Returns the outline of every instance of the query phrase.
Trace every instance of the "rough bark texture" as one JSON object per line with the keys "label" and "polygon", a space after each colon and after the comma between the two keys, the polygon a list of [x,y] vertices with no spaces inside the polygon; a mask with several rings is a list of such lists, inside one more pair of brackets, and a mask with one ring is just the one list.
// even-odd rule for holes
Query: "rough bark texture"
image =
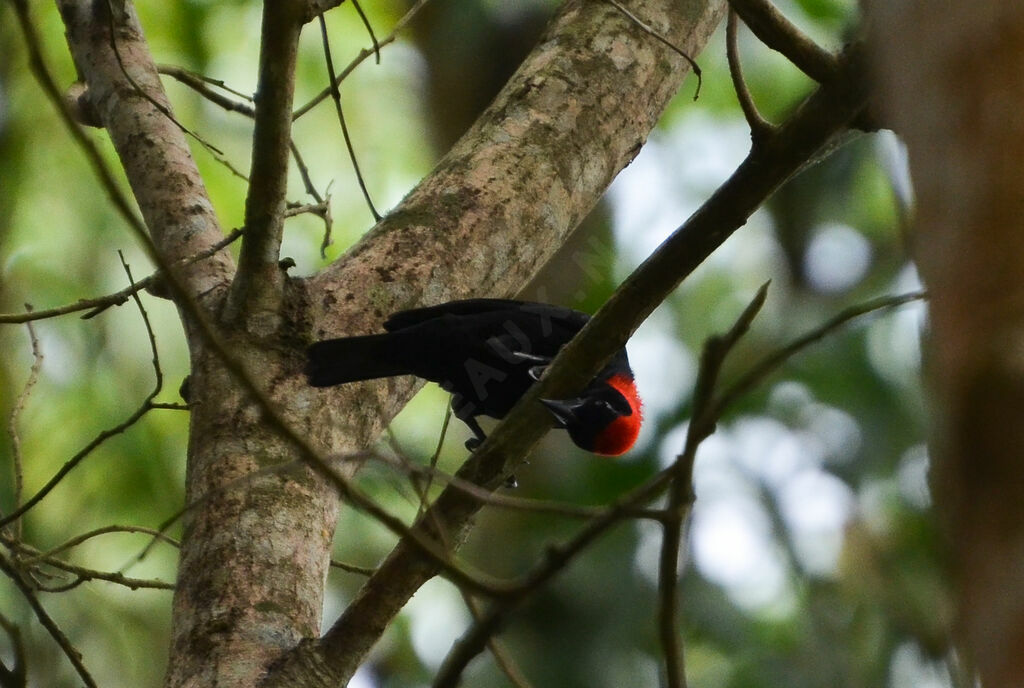
{"label": "rough bark texture", "polygon": [[[223,235],[182,130],[160,110],[171,111],[133,6],[128,3],[124,17],[110,17],[106,3],[83,0],[59,0],[58,4],[66,29],[68,43],[79,72],[87,82],[89,102],[110,135],[156,248],[169,263],[203,252],[221,239]],[[180,272],[192,297],[197,298],[229,283],[234,268],[228,251],[220,251],[210,259]],[[116,54],[111,48],[111,25],[116,26]],[[141,95],[132,82],[146,93]]]}
{"label": "rough bark texture", "polygon": [[[373,331],[391,310],[468,295],[508,295],[520,288],[559,246],[639,148],[688,70],[683,59],[634,25],[609,3],[576,0],[563,7],[539,45],[482,118],[418,188],[345,257],[311,280],[285,280],[278,328],[220,328],[228,351],[280,408],[289,425],[327,452],[339,454],[365,447],[409,397],[414,387],[407,379],[354,385],[327,392],[309,388],[299,375],[304,345],[312,338]],[[222,363],[221,354],[198,327],[189,327],[193,368],[190,389],[193,406],[187,477],[188,499],[204,498],[187,519],[173,613],[173,640],[167,686],[254,686],[269,664],[304,639],[315,638],[319,627],[324,580],[338,504],[333,490],[303,469],[238,481],[262,468],[301,458],[295,448],[282,439]],[[158,249],[168,259],[192,255],[221,237],[180,131],[173,123],[134,14],[113,18],[118,51],[135,83],[163,107],[155,108],[124,76],[110,45],[105,1],[60,0],[70,45],[104,125],[115,143]],[[632,5],[632,11],[692,55],[697,55],[723,14],[722,0],[650,0]],[[354,669],[381,632],[387,619],[370,618],[342,657],[311,653],[308,662],[292,663],[286,685],[336,685]],[[203,298],[209,314],[218,314],[232,267],[226,252],[188,271],[189,293]]]}
{"label": "rough bark texture", "polygon": [[1024,447],[1024,200],[1019,167],[1024,156],[1024,4],[999,0],[941,6],[922,0],[895,3],[876,2],[876,39],[887,107],[907,143],[918,202],[915,243],[920,270],[931,294],[930,381],[936,398],[935,483],[938,510],[947,525],[957,584],[960,639],[988,688],[1024,685],[1024,472],[1021,465]]}

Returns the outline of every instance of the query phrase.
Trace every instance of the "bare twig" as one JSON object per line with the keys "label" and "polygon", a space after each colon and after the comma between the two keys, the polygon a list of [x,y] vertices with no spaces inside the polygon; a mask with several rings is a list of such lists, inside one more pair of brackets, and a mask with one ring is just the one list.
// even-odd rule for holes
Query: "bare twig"
{"label": "bare twig", "polygon": [[[514,688],[530,688],[531,685],[503,644],[493,636],[487,639],[487,647],[499,668],[505,675]],[[464,591],[460,591],[467,607],[475,620],[479,622],[483,615],[478,601]]]}
{"label": "bare twig", "polygon": [[671,468],[672,476],[665,519],[663,523],[663,541],[659,563],[659,634],[666,667],[668,688],[686,688],[681,635],[678,624],[678,604],[679,556],[684,522],[688,516],[693,500],[693,469],[697,448],[714,430],[718,418],[710,413],[717,379],[727,355],[747,330],[765,302],[768,284],[764,284],[727,334],[708,339],[705,345],[694,393],[693,414],[689,425],[684,449]]}
{"label": "bare twig", "polygon": [[[21,323],[51,318],[84,310],[90,311],[83,315],[81,319],[90,319],[110,307],[123,305],[138,291],[154,286],[162,279],[162,272],[156,272],[131,284],[122,290],[105,296],[88,299],[81,299],[74,303],[49,309],[27,311],[23,313],[0,314],[0,324],[8,324]],[[209,257],[236,240],[242,233],[242,229],[234,229],[221,240],[204,251],[176,264],[180,266],[189,265]]]}
{"label": "bare twig", "polygon": [[[491,491],[473,482],[430,466],[419,466],[405,459],[391,459],[376,452],[370,458],[401,471],[438,480],[487,506],[531,513],[544,514],[576,519],[589,519],[602,515],[608,508],[603,506],[587,506],[547,500],[517,497],[510,495]],[[628,509],[628,516],[639,519],[662,520],[662,514],[658,509]]]}
{"label": "bare twig", "polygon": [[330,567],[339,569],[346,572],[367,577],[371,576],[376,570],[374,567],[367,567],[359,566],[342,562],[332,559],[330,562]]}
{"label": "bare twig", "polygon": [[144,323],[150,343],[155,379],[154,388],[135,411],[123,422],[98,434],[94,439],[67,461],[47,483],[28,500],[10,514],[0,520],[0,528],[18,519],[38,503],[56,487],[67,474],[109,438],[122,433],[133,425],[152,409],[151,403],[163,388],[163,377],[155,337],[147,313],[140,300],[129,267],[124,261],[123,254],[118,252],[132,288],[131,297],[135,302]]}
{"label": "bare twig", "polygon": [[[222,80],[213,79],[173,65],[158,65],[158,71],[179,81],[228,112],[236,112],[251,119],[255,118],[256,110],[251,104],[252,98],[226,86]],[[321,218],[325,224],[325,236],[321,251],[322,255],[329,244],[332,225],[328,195],[326,200],[317,190],[310,176],[308,168],[294,140],[289,139],[289,148],[306,190],[309,195],[313,197],[316,203],[307,205],[292,203],[287,204],[286,217],[290,217],[303,212],[311,212]],[[239,102],[223,95],[208,86],[213,85],[248,101]],[[243,179],[249,179],[242,174]]]}
{"label": "bare twig", "polygon": [[[223,109],[230,112],[237,112],[251,118],[255,117],[255,110],[251,105],[252,97],[233,89],[226,85],[224,81],[212,78],[175,65],[160,64],[156,66],[159,73],[171,77],[190,88]],[[227,97],[210,88],[211,85],[221,89],[247,102],[241,102]]]}
{"label": "bare twig", "polygon": [[[357,160],[342,108],[340,93],[331,54],[329,38],[325,18],[321,15],[319,19],[324,54],[329,80],[332,99],[333,99],[349,157],[352,164],[354,173],[365,200],[375,222],[379,222],[381,217],[373,203],[368,191]],[[361,8],[358,13],[362,16]],[[375,47],[379,49],[375,42]]]}
{"label": "bare twig", "polygon": [[[372,43],[375,56],[375,62],[380,65],[380,46],[368,18],[357,0],[351,0],[351,3],[355,8],[369,35]],[[322,19],[323,15],[321,12],[320,16]]]}
{"label": "bare twig", "polygon": [[824,83],[835,76],[839,67],[838,58],[819,46],[802,32],[774,7],[769,0],[729,0],[730,5],[759,39],[769,47],[781,53],[803,72],[820,83]]}
{"label": "bare twig", "polygon": [[639,28],[646,33],[650,35],[679,55],[688,63],[697,79],[697,83],[693,98],[695,102],[698,99],[702,83],[702,73],[700,68],[694,59],[690,57],[687,53],[639,18],[616,0],[607,0],[607,2],[616,8]]}
{"label": "bare twig", "polygon": [[417,515],[417,519],[421,516],[427,507],[429,495],[437,465],[443,446],[452,415],[451,404],[446,404],[444,418],[435,450],[431,456],[428,464],[430,471],[426,476],[426,480],[421,492],[421,499]]}
{"label": "bare twig", "polygon": [[418,0],[396,24],[391,33],[370,49],[364,49],[339,73],[335,76],[330,86],[324,89],[302,106],[295,110],[292,116],[293,120],[300,118],[332,94],[333,89],[337,87],[350,73],[371,55],[378,55],[381,48],[392,43],[397,39],[397,35],[415,16],[426,4],[430,0]]}
{"label": "bare twig", "polygon": [[[21,450],[21,442],[18,430],[18,419],[38,379],[43,360],[43,356],[38,338],[31,322],[25,322],[30,340],[33,360],[26,383],[15,401],[9,417],[8,430],[11,441],[11,453],[13,477],[13,508],[17,508],[21,501],[23,493],[23,466]],[[14,526],[14,538],[20,538],[21,532],[21,525],[18,521]],[[33,310],[30,304],[25,304],[27,313]]]}
{"label": "bare twig", "polygon": [[742,110],[750,128],[753,145],[760,145],[762,141],[771,135],[774,130],[773,125],[762,117],[755,104],[743,77],[737,42],[737,15],[731,7],[728,13],[726,39],[728,64],[735,91]]}
{"label": "bare twig", "polygon": [[715,401],[714,410],[718,413],[750,390],[781,365],[797,353],[835,331],[853,319],[878,311],[892,309],[911,302],[927,298],[927,292],[918,291],[900,295],[880,297],[845,309],[820,326],[799,337],[780,349],[774,352],[752,366],[750,370],[725,389]]}
{"label": "bare twig", "polygon": [[174,590],[175,584],[158,580],[134,578],[126,576],[119,572],[107,572],[74,565],[57,559],[45,559],[42,563],[48,566],[70,574],[76,577],[70,583],[54,586],[35,585],[40,591],[52,593],[66,592],[79,586],[84,583],[97,580],[119,585],[132,590],[146,589],[163,590]]}
{"label": "bare twig", "polygon": [[96,688],[96,683],[82,662],[80,653],[71,643],[55,622],[47,613],[39,601],[32,587],[28,585],[14,564],[0,553],[0,571],[6,574],[22,594],[40,622],[61,649],[87,687]]}
{"label": "bare twig", "polygon": [[175,540],[156,530],[142,526],[120,525],[110,525],[91,530],[69,539],[63,543],[44,552],[25,558],[20,558],[19,562],[23,565],[28,565],[50,559],[95,537],[112,533],[140,533],[150,535],[176,547],[180,547],[180,543]]}

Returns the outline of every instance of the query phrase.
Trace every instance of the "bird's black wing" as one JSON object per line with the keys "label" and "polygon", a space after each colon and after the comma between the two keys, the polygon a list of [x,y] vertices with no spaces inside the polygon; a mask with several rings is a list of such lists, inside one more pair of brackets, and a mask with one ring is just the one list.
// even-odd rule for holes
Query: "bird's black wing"
{"label": "bird's black wing", "polygon": [[586,314],[570,309],[558,306],[511,299],[485,298],[476,298],[448,302],[434,306],[405,310],[392,314],[382,326],[388,331],[392,332],[448,315],[457,316],[467,316],[498,313],[505,311],[517,313],[533,313],[540,317],[547,317],[560,320],[568,320],[579,329],[590,318]]}

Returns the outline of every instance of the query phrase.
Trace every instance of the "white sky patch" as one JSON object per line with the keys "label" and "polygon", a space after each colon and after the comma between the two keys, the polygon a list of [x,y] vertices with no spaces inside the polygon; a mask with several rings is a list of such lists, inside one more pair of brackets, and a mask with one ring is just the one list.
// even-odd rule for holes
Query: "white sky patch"
{"label": "white sky patch", "polygon": [[[760,501],[762,488],[774,496],[801,565],[815,575],[829,575],[836,570],[846,526],[856,505],[855,495],[844,482],[823,468],[830,454],[860,442],[860,431],[853,419],[838,410],[812,401],[810,395],[796,394],[789,401],[799,402],[794,414],[798,423],[803,416],[811,428],[794,429],[775,419],[758,416],[744,417],[727,426],[723,426],[700,446],[694,470],[694,484],[697,497],[691,523],[692,562],[706,578],[725,587],[737,603],[761,611],[784,608],[793,594],[788,582],[788,567],[769,517]],[[658,529],[642,530],[636,566],[648,576],[656,576],[660,536]],[[667,467],[681,450],[687,425],[682,423],[663,437],[660,455],[662,465]],[[825,439],[818,436],[835,432],[838,437]]]}
{"label": "white sky patch", "polygon": [[823,449],[819,443],[811,442],[806,434],[794,431],[778,420],[761,416],[751,416],[738,419],[729,429],[729,435],[732,439],[736,462],[750,473],[758,477],[771,487],[776,488],[784,484],[799,470],[820,465],[823,459]]}
{"label": "white sky patch", "polygon": [[893,654],[890,666],[889,688],[952,688],[952,683],[948,673],[940,663],[930,660],[923,655],[919,647],[915,643],[907,642],[898,647]]}
{"label": "white sky patch", "polygon": [[[918,388],[920,384],[921,352],[921,334],[926,322],[927,309],[923,300],[904,305],[892,312],[876,318],[870,323],[867,335],[868,356],[873,368],[888,381],[906,388]],[[895,295],[922,289],[917,272],[909,265],[901,273],[891,290]]]}
{"label": "white sky patch", "polygon": [[804,265],[809,283],[819,291],[828,293],[845,291],[860,282],[870,266],[872,252],[870,243],[863,235],[848,225],[836,223],[823,224],[817,229],[806,250],[804,257]]}
{"label": "white sky patch", "polygon": [[635,160],[615,179],[608,192],[612,201],[613,229],[629,264],[638,264],[657,248],[672,231],[685,221],[734,170],[748,152],[750,143],[748,130],[744,121],[724,122],[708,113],[692,112],[681,125],[653,134]]}
{"label": "white sky patch", "polygon": [[445,581],[435,578],[423,585],[407,605],[405,610],[410,620],[410,637],[413,648],[419,658],[426,666],[437,669],[455,641],[462,633],[470,622],[470,616],[457,592]]}
{"label": "white sky patch", "polygon": [[787,574],[785,562],[773,545],[770,535],[770,524],[765,514],[753,500],[740,498],[723,498],[712,500],[698,500],[694,507],[691,532],[695,565],[706,578],[727,588],[730,594],[739,604],[752,608],[761,608],[776,605],[787,596]]}
{"label": "white sky patch", "polygon": [[347,685],[347,688],[377,688],[377,683],[373,681],[369,671],[362,667],[361,666],[355,673]]}
{"label": "white sky patch", "polygon": [[914,204],[914,196],[909,167],[909,158],[905,144],[892,132],[887,130],[881,130],[872,137],[877,157],[886,173],[895,194],[901,205],[908,208]]}
{"label": "white sky patch", "polygon": [[820,446],[820,450],[827,461],[835,463],[847,463],[854,460],[862,444],[862,435],[859,424],[853,417],[841,409],[817,402],[813,402],[806,407],[801,415],[805,425],[806,435],[813,438]]}
{"label": "white sky patch", "polygon": [[627,347],[644,407],[645,423],[639,440],[642,446],[652,439],[647,433],[653,430],[655,418],[676,408],[682,399],[690,397],[696,376],[697,364],[694,354],[679,342],[675,334],[674,316],[666,310],[659,307],[640,327],[630,340]]}
{"label": "white sky patch", "polygon": [[805,569],[813,574],[826,575],[835,571],[842,546],[845,527],[851,516],[855,501],[853,493],[843,481],[826,471],[812,469],[801,472],[780,489],[778,496],[781,511],[790,531],[795,549]]}
{"label": "white sky patch", "polygon": [[918,509],[924,510],[930,508],[932,500],[928,480],[930,468],[930,460],[926,445],[922,444],[917,444],[905,451],[900,460],[898,468],[897,479],[900,494],[907,503]]}

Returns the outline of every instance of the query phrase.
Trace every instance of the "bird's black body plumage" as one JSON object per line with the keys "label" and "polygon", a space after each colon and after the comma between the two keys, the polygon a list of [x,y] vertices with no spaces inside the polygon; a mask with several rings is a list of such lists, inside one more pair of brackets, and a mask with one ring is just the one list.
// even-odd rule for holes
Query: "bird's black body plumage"
{"label": "bird's black body plumage", "polygon": [[[452,409],[474,432],[479,441],[485,437],[474,417],[484,415],[502,419],[534,382],[540,371],[589,320],[588,314],[548,304],[502,299],[469,299],[395,313],[382,324],[387,333],[319,341],[309,348],[306,372],[311,385],[319,387],[390,376],[411,374],[434,382],[453,394]],[[631,385],[632,375],[626,353],[622,348],[587,388],[605,393],[620,394],[606,383],[614,375],[627,375]]]}

